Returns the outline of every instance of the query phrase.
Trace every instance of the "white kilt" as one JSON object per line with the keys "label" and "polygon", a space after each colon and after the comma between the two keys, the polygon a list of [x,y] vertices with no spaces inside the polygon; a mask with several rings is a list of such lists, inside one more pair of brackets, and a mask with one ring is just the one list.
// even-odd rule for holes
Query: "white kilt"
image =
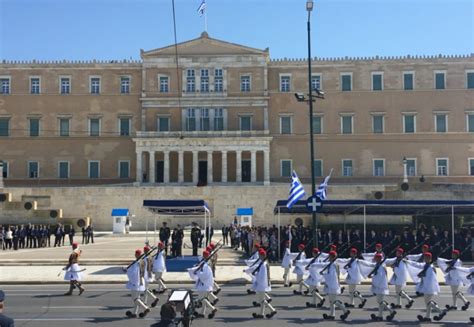
{"label": "white kilt", "polygon": [[78,281],[82,280],[82,272],[80,272],[80,266],[76,263],[74,264],[73,264],[67,269],[65,273],[64,280],[71,281]]}

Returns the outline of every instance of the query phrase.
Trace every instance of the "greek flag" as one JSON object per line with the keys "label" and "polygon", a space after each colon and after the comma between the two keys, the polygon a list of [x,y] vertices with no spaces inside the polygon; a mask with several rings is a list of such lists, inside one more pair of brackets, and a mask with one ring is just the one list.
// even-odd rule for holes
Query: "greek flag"
{"label": "greek flag", "polygon": [[332,170],[332,168],[330,173],[319,186],[316,192],[316,194],[321,200],[325,200],[327,197],[327,190],[328,182],[331,176]]}
{"label": "greek flag", "polygon": [[206,8],[206,4],[205,0],[202,0],[201,4],[200,5],[197,10],[197,11],[201,17],[202,17],[202,16],[204,13]]}
{"label": "greek flag", "polygon": [[295,171],[293,171],[292,174],[292,181],[289,193],[289,197],[287,203],[287,209],[291,209],[294,204],[300,199],[305,196],[305,192],[303,186],[298,177]]}

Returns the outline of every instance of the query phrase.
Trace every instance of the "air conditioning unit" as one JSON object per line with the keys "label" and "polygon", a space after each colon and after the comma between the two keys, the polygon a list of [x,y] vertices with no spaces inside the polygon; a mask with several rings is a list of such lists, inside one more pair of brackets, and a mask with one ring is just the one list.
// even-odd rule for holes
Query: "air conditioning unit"
{"label": "air conditioning unit", "polygon": [[77,233],[78,232],[84,227],[85,229],[91,222],[91,218],[89,217],[83,217],[79,218],[64,218],[58,219],[58,223],[60,223],[65,226],[72,225]]}
{"label": "air conditioning unit", "polygon": [[24,209],[28,211],[31,210],[37,210],[38,205],[37,202],[38,201],[28,201],[24,203]]}
{"label": "air conditioning unit", "polygon": [[0,202],[12,202],[12,194],[10,193],[0,193]]}
{"label": "air conditioning unit", "polygon": [[59,219],[62,218],[62,209],[52,209],[54,210],[50,210],[49,215],[52,218],[57,219],[55,218]]}

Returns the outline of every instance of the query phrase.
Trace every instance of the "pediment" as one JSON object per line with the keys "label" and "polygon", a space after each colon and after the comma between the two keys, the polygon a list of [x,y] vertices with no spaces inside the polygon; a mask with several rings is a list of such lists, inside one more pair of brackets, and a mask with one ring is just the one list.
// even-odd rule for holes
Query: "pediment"
{"label": "pediment", "polygon": [[[178,53],[180,56],[207,55],[259,55],[268,56],[268,48],[264,50],[257,49],[236,44],[211,38],[210,38],[206,32],[203,32],[200,37],[195,39],[178,44]],[[175,55],[175,48],[174,44],[169,46],[147,51],[141,50],[141,59],[173,56]]]}

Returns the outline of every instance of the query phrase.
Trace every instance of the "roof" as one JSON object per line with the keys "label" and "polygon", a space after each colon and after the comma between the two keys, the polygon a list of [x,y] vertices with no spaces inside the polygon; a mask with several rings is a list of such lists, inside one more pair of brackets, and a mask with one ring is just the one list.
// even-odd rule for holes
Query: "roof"
{"label": "roof", "polygon": [[[326,214],[340,214],[363,215],[365,206],[365,214],[370,215],[421,215],[425,216],[444,215],[450,215],[453,206],[456,214],[474,214],[474,201],[456,200],[324,200],[322,209],[319,213]],[[295,214],[309,214],[310,212],[306,206],[306,201],[299,201],[293,206],[291,210],[286,207],[287,200],[279,200],[274,209],[274,213]]]}
{"label": "roof", "polygon": [[116,217],[124,216],[128,216],[129,214],[129,209],[123,208],[113,208],[112,211],[111,216]]}
{"label": "roof", "polygon": [[236,215],[241,216],[249,216],[253,215],[253,208],[237,208]]}
{"label": "roof", "polygon": [[143,200],[143,206],[152,212],[162,215],[181,216],[185,216],[202,215],[206,213],[206,212],[210,214],[210,210],[208,204],[203,200]]}

